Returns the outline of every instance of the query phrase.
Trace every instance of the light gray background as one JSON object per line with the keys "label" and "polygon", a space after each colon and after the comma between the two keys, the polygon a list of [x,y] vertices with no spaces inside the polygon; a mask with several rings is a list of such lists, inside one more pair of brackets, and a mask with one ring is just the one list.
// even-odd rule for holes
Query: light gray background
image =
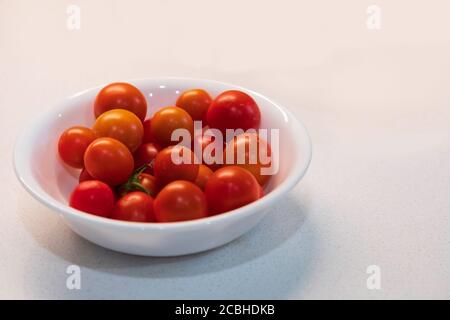
{"label": "light gray background", "polygon": [[[382,10],[382,29],[376,32],[366,28],[366,8],[374,2],[364,0],[322,1],[162,1],[34,1],[0,0],[0,182],[0,298],[386,298],[450,298],[450,18],[450,3],[446,1],[376,1]],[[208,78],[239,84],[263,93],[291,109],[308,126],[313,142],[313,161],[305,178],[269,215],[256,229],[226,246],[206,253],[179,258],[142,258],[114,253],[91,244],[71,232],[56,215],[29,196],[17,182],[12,170],[12,151],[15,137],[25,122],[46,110],[63,97],[99,84],[124,79],[168,75]],[[82,290],[66,290],[66,268],[72,264],[80,265],[82,274]],[[66,28],[66,8],[70,3],[81,6],[81,31],[71,31]],[[382,290],[368,290],[366,268],[373,264],[379,265],[382,273]]]}

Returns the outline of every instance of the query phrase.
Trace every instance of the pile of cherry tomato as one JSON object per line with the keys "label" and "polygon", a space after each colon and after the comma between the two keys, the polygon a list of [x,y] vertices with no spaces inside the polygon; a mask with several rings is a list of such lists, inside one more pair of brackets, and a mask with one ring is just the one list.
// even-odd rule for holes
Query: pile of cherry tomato
{"label": "pile of cherry tomato", "polygon": [[80,126],[71,127],[62,133],[58,142],[59,157],[69,166],[80,169],[79,182],[70,196],[69,206],[91,214],[114,219],[139,222],[171,222],[197,219],[230,211],[255,201],[264,195],[263,188],[271,176],[261,174],[261,167],[265,166],[260,161],[250,163],[249,142],[256,141],[259,147],[271,148],[257,133],[243,133],[235,136],[228,142],[224,141],[224,149],[245,147],[245,162],[237,161],[226,164],[207,161],[203,158],[196,162],[175,164],[170,156],[173,152],[195,158],[193,149],[178,145],[170,139],[173,131],[179,128],[187,129],[203,148],[214,142],[214,138],[206,135],[194,135],[194,121],[202,121],[206,128],[214,128],[225,134],[225,129],[258,129],[261,121],[260,110],[253,98],[243,92],[235,90],[225,91],[213,99],[207,92],[201,89],[194,89],[183,92],[173,106],[164,107],[157,111],[151,119],[145,119],[147,112],[147,102],[140,90],[129,83],[112,83],[99,91],[93,105],[96,121],[92,128]]}

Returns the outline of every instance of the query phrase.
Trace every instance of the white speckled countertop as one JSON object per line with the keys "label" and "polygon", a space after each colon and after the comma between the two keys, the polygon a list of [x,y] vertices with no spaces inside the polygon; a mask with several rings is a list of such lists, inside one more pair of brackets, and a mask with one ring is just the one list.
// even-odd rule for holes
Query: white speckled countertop
{"label": "white speckled countertop", "polygon": [[[373,2],[364,0],[324,1],[226,1],[140,1],[37,1],[2,0],[0,4],[0,159],[0,298],[255,298],[375,298],[450,298],[450,26],[448,1],[377,1],[381,14],[381,30],[368,30],[366,9]],[[309,129],[313,142],[313,160],[305,178],[255,229],[232,243],[210,252],[178,258],[142,258],[112,252],[92,244],[75,235],[55,214],[28,195],[15,178],[11,162],[14,140],[25,120],[37,115],[65,96],[105,82],[162,75],[187,76],[221,80],[254,89],[289,107]],[[82,290],[67,290],[65,269],[72,264],[81,266]],[[80,30],[68,30],[66,9],[72,3],[81,9]],[[366,268],[375,264],[381,269],[381,289],[368,290]]]}

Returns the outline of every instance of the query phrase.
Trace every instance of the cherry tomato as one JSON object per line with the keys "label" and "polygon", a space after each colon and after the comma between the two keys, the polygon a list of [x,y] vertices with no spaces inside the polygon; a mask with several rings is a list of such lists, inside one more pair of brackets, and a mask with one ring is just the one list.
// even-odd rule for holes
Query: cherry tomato
{"label": "cherry tomato", "polygon": [[122,109],[114,109],[105,112],[98,117],[93,127],[93,130],[98,137],[109,137],[118,140],[127,146],[131,152],[134,152],[142,142],[144,131],[142,123],[136,115],[129,111]]}
{"label": "cherry tomato", "polygon": [[134,191],[136,192],[131,192],[119,199],[114,208],[112,215],[113,219],[129,221],[140,222],[151,222],[155,221],[154,217],[153,206],[153,198],[145,193],[138,191]]}
{"label": "cherry tomato", "polygon": [[154,201],[154,209],[155,217],[157,222],[170,222],[192,220],[202,218],[207,216],[207,205],[204,193],[202,191],[199,187],[192,183],[187,181],[173,181],[162,189]]}
{"label": "cherry tomato", "polygon": [[[221,167],[223,163],[223,158],[224,144],[220,143],[215,144],[215,137],[207,135],[198,135],[194,137],[192,150],[196,153],[195,148],[196,148],[195,144],[198,144],[197,148],[201,148],[201,154],[195,153],[199,158],[201,155],[201,160],[202,164],[206,165],[213,171],[214,171]],[[219,159],[221,161],[215,161]]]}
{"label": "cherry tomato", "polygon": [[110,138],[98,138],[91,143],[86,150],[84,158],[85,168],[91,176],[108,184],[114,186],[126,182],[132,173],[134,166],[134,161],[132,155],[127,147],[117,140]]}
{"label": "cherry tomato", "polygon": [[168,106],[170,107],[165,107],[156,112],[151,121],[151,134],[156,142],[162,146],[176,145],[179,141],[172,141],[171,137],[173,131],[177,129],[184,129],[188,130],[192,138],[194,127],[193,121],[190,115],[184,110],[178,107],[172,106]]}
{"label": "cherry tomato", "polygon": [[156,196],[158,192],[158,186],[157,181],[155,177],[149,174],[145,173],[140,173],[137,179],[140,185],[146,189],[152,197]]}
{"label": "cherry tomato", "polygon": [[80,173],[79,178],[79,183],[80,183],[84,181],[91,180],[95,180],[87,171],[84,167]]}
{"label": "cherry tomato", "polygon": [[207,113],[207,124],[212,128],[217,128],[225,135],[227,129],[236,129],[240,128],[245,131],[251,128],[257,129],[260,125],[260,110],[253,98],[243,92],[235,90],[230,90],[222,93],[214,99]]}
{"label": "cherry tomato", "polygon": [[147,111],[147,105],[145,97],[137,88],[130,84],[126,83],[112,83],[103,88],[97,95],[94,106],[95,117],[99,117],[102,113],[112,109],[125,109],[133,113],[142,121],[144,121]]}
{"label": "cherry tomato", "polygon": [[199,167],[199,171],[197,177],[195,181],[195,184],[199,186],[202,190],[204,190],[207,182],[211,176],[212,176],[213,172],[210,168],[205,165],[200,165]]}
{"label": "cherry tomato", "polygon": [[[139,168],[146,164],[150,165],[155,158],[157,154],[160,150],[159,146],[153,143],[145,143],[140,145],[133,155],[134,159],[134,163],[135,169]],[[145,170],[145,172],[152,174],[153,172],[152,165]]]}
{"label": "cherry tomato", "polygon": [[[227,145],[225,151],[226,158],[225,161],[227,165],[234,165],[242,167],[252,173],[255,177],[260,185],[264,185],[267,183],[271,176],[266,174],[264,176],[261,172],[262,168],[269,168],[271,164],[271,149],[269,144],[256,133],[243,133],[233,138]],[[232,160],[231,164],[228,160]]]}
{"label": "cherry tomato", "polygon": [[226,166],[215,171],[208,181],[205,188],[205,193],[210,214],[218,214],[238,208],[257,200],[260,196],[260,187],[254,176],[249,172],[241,167],[233,166]]}
{"label": "cherry tomato", "polygon": [[68,129],[64,131],[61,135],[59,139],[58,146],[58,152],[62,160],[68,165],[72,167],[78,168],[82,168],[84,164],[84,160],[83,160],[85,151],[89,144],[96,139],[95,133],[91,129],[84,127],[80,126],[76,126]]}
{"label": "cherry tomato", "polygon": [[100,181],[95,180],[83,181],[75,188],[70,197],[69,205],[74,208],[85,212],[104,217],[109,217],[111,214],[114,207],[114,194],[111,188],[106,184]]}
{"label": "cherry tomato", "polygon": [[[154,175],[160,184],[163,185],[176,180],[181,180],[194,181],[197,177],[199,169],[199,164],[197,164],[193,152],[189,149],[178,145],[176,146],[167,147],[158,153],[155,159],[153,168],[154,172]],[[174,163],[173,159],[176,160],[177,156],[186,160],[181,163]]]}
{"label": "cherry tomato", "polygon": [[142,143],[149,143],[154,142],[154,139],[151,132],[151,119],[148,119],[143,122],[144,134]]}
{"label": "cherry tomato", "polygon": [[205,90],[199,89],[192,89],[182,93],[177,100],[176,105],[181,108],[188,112],[194,121],[206,121],[206,114],[209,107],[212,101],[211,97]]}

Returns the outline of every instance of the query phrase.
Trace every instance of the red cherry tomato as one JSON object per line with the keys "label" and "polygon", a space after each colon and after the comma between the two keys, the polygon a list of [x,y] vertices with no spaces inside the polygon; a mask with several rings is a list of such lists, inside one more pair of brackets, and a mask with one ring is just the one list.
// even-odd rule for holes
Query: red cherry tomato
{"label": "red cherry tomato", "polygon": [[132,173],[134,166],[134,161],[132,155],[127,147],[117,140],[110,138],[98,138],[91,143],[86,150],[84,158],[85,167],[89,174],[96,179],[113,186],[126,182]]}
{"label": "red cherry tomato", "polygon": [[79,183],[84,182],[82,181],[95,180],[87,171],[84,167],[80,173],[79,178]]}
{"label": "red cherry tomato", "polygon": [[106,184],[100,181],[95,180],[83,181],[75,188],[70,197],[69,204],[73,208],[92,214],[104,217],[109,217],[111,214],[114,207],[114,194],[111,188]]}
{"label": "red cherry tomato", "polygon": [[154,142],[154,139],[151,132],[151,119],[148,119],[143,122],[144,134],[142,143],[149,143]]}
{"label": "red cherry tomato", "polygon": [[199,89],[192,89],[182,93],[177,100],[176,105],[181,108],[188,112],[194,121],[206,121],[206,114],[209,107],[212,101],[211,97],[205,90]]}
{"label": "red cherry tomato", "polygon": [[130,84],[126,83],[112,83],[103,88],[98,94],[94,103],[94,109],[95,117],[99,117],[103,113],[112,109],[125,109],[133,113],[142,121],[144,121],[147,111],[147,105],[145,97],[137,88]]}
{"label": "red cherry tomato", "polygon": [[260,195],[260,187],[254,176],[251,173],[244,169],[236,166],[226,166],[215,171],[208,181],[205,188],[205,193],[210,214],[217,214],[232,210],[243,206],[259,199]]}
{"label": "red cherry tomato", "polygon": [[[160,150],[159,146],[153,143],[145,143],[140,145],[133,155],[134,159],[134,165],[135,169],[139,168],[146,164],[150,165]],[[145,170],[145,172],[152,174],[153,172],[152,165]]]}
{"label": "red cherry tomato", "polygon": [[137,178],[140,185],[145,188],[152,197],[156,196],[158,192],[158,186],[157,181],[155,177],[149,174],[145,173],[141,173]]}
{"label": "red cherry tomato", "polygon": [[172,141],[172,133],[177,129],[184,129],[188,130],[192,138],[194,127],[193,121],[190,115],[184,110],[178,107],[172,106],[168,106],[170,107],[165,107],[156,112],[151,121],[151,134],[156,142],[162,146],[176,145],[179,141]]}
{"label": "red cherry tomato", "polygon": [[[225,148],[223,144],[215,144],[215,137],[207,135],[198,135],[194,137],[192,149],[195,153],[196,144],[198,145],[197,148],[201,148],[201,154],[196,153],[197,156],[201,157],[202,164],[206,165],[213,171],[214,171],[221,167],[223,162],[223,153]],[[221,161],[215,161],[219,159]]]}
{"label": "red cherry tomato", "polygon": [[72,167],[78,168],[82,168],[84,164],[84,160],[83,160],[85,151],[89,144],[96,139],[95,133],[91,129],[84,127],[80,126],[76,126],[68,129],[64,131],[61,135],[59,139],[58,146],[58,152],[62,160],[68,165]]}
{"label": "red cherry tomato", "polygon": [[156,221],[161,222],[170,222],[192,220],[202,218],[207,216],[207,206],[205,196],[199,187],[192,183],[187,181],[173,181],[162,189],[154,201],[154,210]]}
{"label": "red cherry tomato", "polygon": [[[247,170],[254,175],[260,185],[265,185],[272,175],[262,174],[262,168],[269,168],[271,164],[271,149],[269,144],[256,133],[243,133],[233,138],[226,146],[225,155],[229,155],[229,157],[226,156],[226,165],[234,165],[239,166]],[[228,160],[233,160],[230,164]]]}
{"label": "red cherry tomato", "polygon": [[260,127],[260,119],[261,117],[259,108],[253,98],[243,92],[235,90],[230,90],[222,93],[214,99],[207,113],[207,123],[210,128],[217,128],[223,133],[225,138],[226,129],[236,129],[240,128],[246,130],[253,128],[256,129]]}
{"label": "red cherry tomato", "polygon": [[153,198],[145,193],[143,192],[136,191],[127,194],[118,200],[114,208],[112,215],[113,219],[129,221],[140,222],[151,222],[155,221],[154,217],[153,206]]}
{"label": "red cherry tomato", "polygon": [[195,181],[195,184],[199,186],[202,190],[204,190],[207,182],[211,176],[212,176],[213,172],[210,168],[205,165],[200,165],[199,167],[199,171],[197,177]]}
{"label": "red cherry tomato", "polygon": [[105,112],[98,117],[93,127],[93,131],[96,133],[97,137],[109,137],[118,140],[127,146],[131,152],[134,152],[142,142],[144,131],[142,123],[136,115],[129,111],[122,109],[114,109]]}
{"label": "red cherry tomato", "polygon": [[[189,149],[178,145],[176,146],[167,147],[158,153],[155,159],[153,168],[154,172],[154,175],[160,184],[163,185],[176,180],[181,180],[194,181],[197,177],[199,169],[199,164],[197,164],[193,152]],[[174,163],[173,158],[175,161],[177,156],[187,159],[184,163]]]}

